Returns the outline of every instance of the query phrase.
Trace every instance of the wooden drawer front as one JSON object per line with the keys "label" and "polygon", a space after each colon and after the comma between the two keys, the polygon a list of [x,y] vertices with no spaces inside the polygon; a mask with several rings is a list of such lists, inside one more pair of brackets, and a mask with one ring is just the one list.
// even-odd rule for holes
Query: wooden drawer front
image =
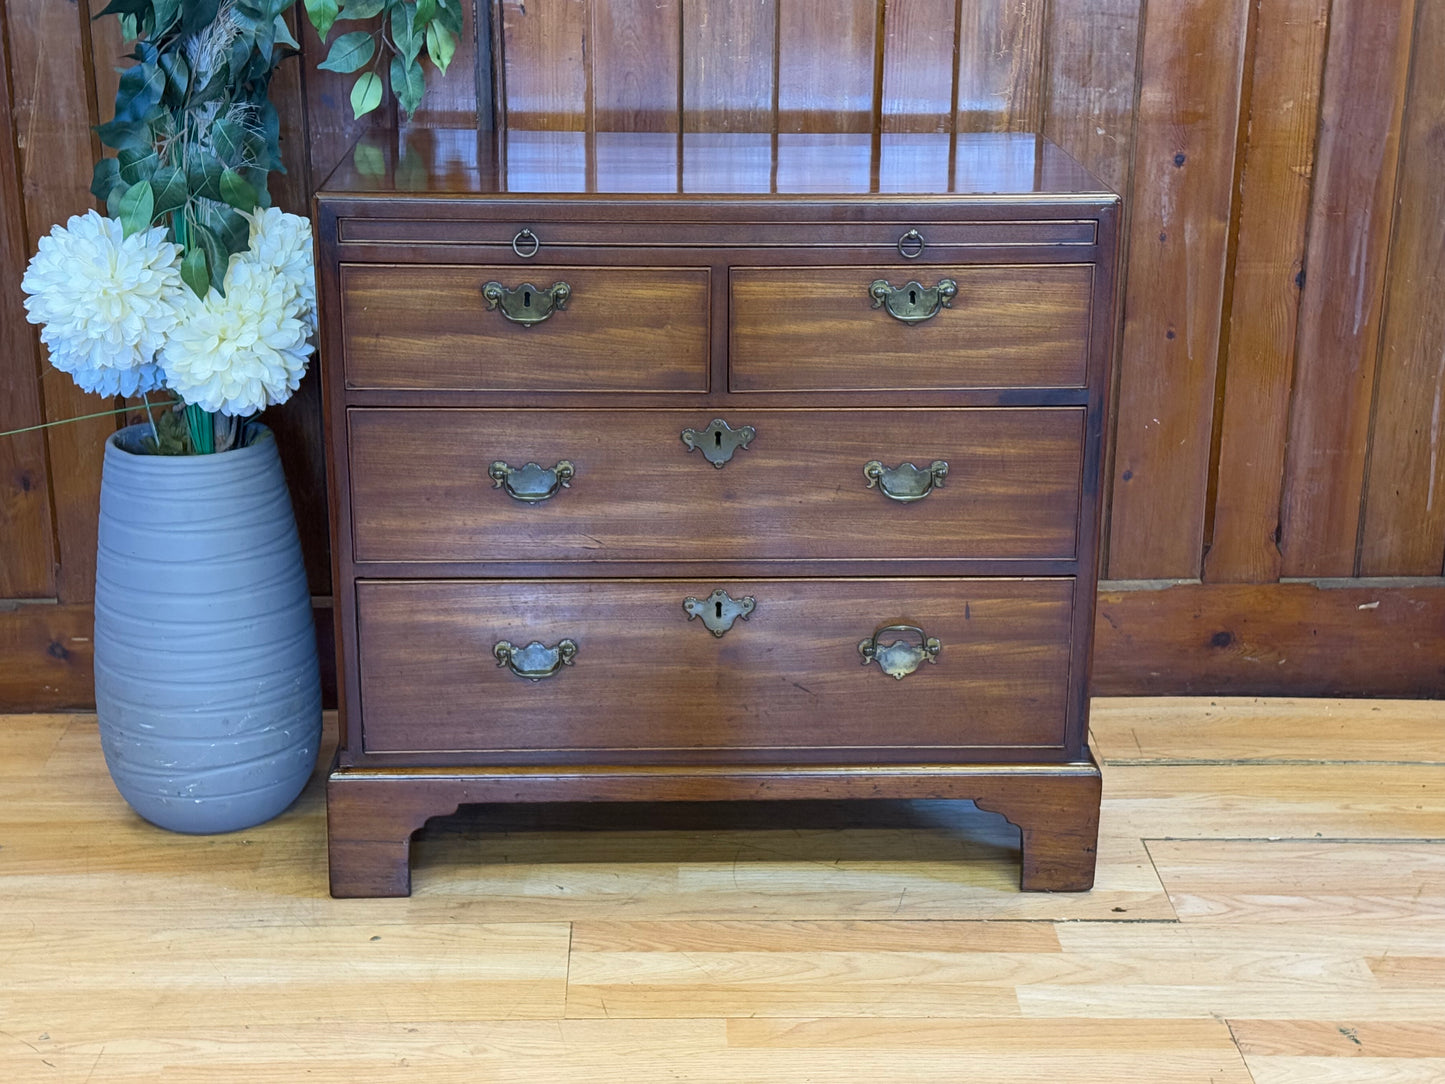
{"label": "wooden drawer front", "polygon": [[[885,410],[732,410],[725,419],[735,428],[751,424],[757,435],[719,470],[680,440],[682,429],[708,427],[709,414],[667,411],[539,411],[356,409],[349,413],[354,554],[358,561],[521,561],[822,559],[1001,558],[1070,559],[1075,555],[1085,411],[1067,407]],[[565,459],[574,465],[570,485],[540,503],[526,504],[493,487],[487,467],[498,460],[518,469],[533,461],[549,469]],[[944,486],[911,503],[901,503],[868,486],[864,465],[875,460],[892,469],[907,461],[925,469],[938,459],[949,464]],[[907,575],[906,562],[889,569]]]}
{"label": "wooden drawer front", "polygon": [[[342,330],[347,386],[358,388],[459,390],[703,391],[707,389],[709,271],[705,269],[626,269],[541,266],[494,266],[341,265]],[[544,290],[561,280],[572,288],[565,308],[529,327],[505,319],[500,309],[488,311],[481,287],[492,280],[512,289],[529,282]]]}
{"label": "wooden drawer front", "polygon": [[[1059,746],[1064,738],[1072,580],[939,580],[824,580],[359,582],[357,588],[363,744],[369,753],[480,752],[500,762],[526,762],[529,749],[594,761],[638,763],[684,753],[691,759],[786,761],[811,758],[840,762],[934,757],[978,747]],[[862,661],[858,642],[895,623],[917,626],[942,643],[936,661],[899,680]],[[565,638],[577,644],[573,663],[537,682],[517,676],[494,659],[495,643],[556,645]],[[716,588],[755,600],[754,611],[719,638],[683,611],[684,597],[707,599]]]}
{"label": "wooden drawer front", "polygon": [[[1092,265],[965,266],[894,266],[732,270],[730,388],[735,391],[819,390],[960,389],[982,387],[1077,387],[1085,385],[1091,308]],[[919,323],[905,323],[873,305],[869,284],[882,278],[898,288],[915,279],[931,289],[943,278],[955,279],[958,291],[950,307]]]}

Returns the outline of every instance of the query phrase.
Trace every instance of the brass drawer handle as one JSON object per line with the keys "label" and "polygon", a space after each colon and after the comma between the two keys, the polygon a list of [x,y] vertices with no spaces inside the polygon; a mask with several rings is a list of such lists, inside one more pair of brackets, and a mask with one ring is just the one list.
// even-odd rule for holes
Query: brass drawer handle
{"label": "brass drawer handle", "polygon": [[935,488],[942,488],[949,469],[947,461],[934,460],[928,468],[920,468],[908,461],[894,468],[887,468],[880,461],[874,460],[864,464],[863,472],[868,481],[867,488],[877,488],[889,499],[903,503],[909,503],[923,499]]}
{"label": "brass drawer handle", "polygon": [[500,309],[501,314],[508,320],[528,327],[546,321],[556,312],[565,308],[571,296],[572,289],[568,283],[560,280],[544,290],[529,282],[510,289],[496,281],[489,281],[482,286],[482,295],[487,300],[487,311]]}
{"label": "brass drawer handle", "polygon": [[739,617],[746,621],[756,607],[755,597],[747,596],[734,600],[724,589],[718,588],[705,601],[689,596],[683,600],[683,608],[688,614],[688,619],[701,618],[704,624],[715,637],[721,638]]}
{"label": "brass drawer handle", "polygon": [[753,426],[743,426],[735,430],[723,419],[717,417],[703,430],[687,428],[681,432],[680,438],[690,451],[697,450],[717,468],[721,469],[730,459],[738,448],[746,448],[757,434]]}
{"label": "brass drawer handle", "polygon": [[[921,628],[909,625],[891,625],[877,629],[871,638],[860,641],[858,648],[864,667],[876,660],[884,673],[899,680],[915,671],[924,662],[935,663],[942,646],[938,639],[927,636]],[[917,644],[903,639],[897,639],[887,644],[878,642],[885,633],[913,633],[917,638]]]}
{"label": "brass drawer handle", "polygon": [[900,287],[894,287],[885,279],[874,280],[869,287],[869,293],[873,300],[873,308],[886,307],[888,314],[905,323],[913,324],[928,320],[937,315],[942,308],[949,308],[958,291],[956,279],[942,278],[935,287],[925,287],[915,280],[908,282]]}
{"label": "brass drawer handle", "polygon": [[489,465],[488,474],[493,480],[493,488],[504,488],[511,498],[526,503],[536,503],[547,500],[557,494],[561,488],[570,488],[570,482],[575,476],[575,468],[571,461],[561,460],[551,469],[542,468],[537,462],[530,462],[520,468],[512,468],[504,461],[495,461]]}
{"label": "brass drawer handle", "polygon": [[578,649],[576,642],[570,639],[563,639],[550,648],[539,641],[534,641],[519,649],[505,639],[494,644],[493,655],[497,658],[499,667],[506,666],[517,676],[535,682],[555,675],[563,666],[572,666]]}

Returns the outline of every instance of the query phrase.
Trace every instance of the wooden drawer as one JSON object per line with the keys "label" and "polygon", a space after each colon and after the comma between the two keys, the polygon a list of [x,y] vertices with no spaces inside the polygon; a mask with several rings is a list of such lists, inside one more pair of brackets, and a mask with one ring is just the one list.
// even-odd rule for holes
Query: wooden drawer
{"label": "wooden drawer", "polygon": [[[1085,414],[1083,407],[872,410],[730,410],[726,418],[734,428],[751,424],[757,435],[719,470],[679,438],[683,429],[708,427],[709,414],[672,411],[549,411],[354,409],[348,414],[354,556],[357,561],[731,561],[777,559],[870,559],[888,563],[887,571],[907,574],[910,558],[1071,559],[1075,556]],[[571,484],[540,503],[525,504],[492,485],[487,468],[496,460],[518,469],[533,461],[551,470],[562,459],[574,465]],[[949,464],[944,485],[907,504],[868,486],[863,467],[872,460],[894,469],[906,461],[925,469],[938,459]]]}
{"label": "wooden drawer", "polygon": [[[864,267],[733,269],[731,276],[730,389],[737,392],[788,391],[934,390],[991,387],[1083,387],[1091,318],[1092,265],[1079,264],[980,266],[896,265]],[[874,304],[869,285],[880,278],[899,288],[914,280],[931,289],[945,277],[957,281],[957,294],[950,307],[919,323],[904,323]]]}
{"label": "wooden drawer", "polygon": [[[364,581],[357,583],[362,732],[367,753],[467,753],[495,764],[578,760],[590,763],[801,761],[848,763],[949,761],[987,748],[1058,747],[1064,738],[1073,580],[938,580]],[[858,643],[888,625],[915,625],[942,644],[935,661],[898,680],[862,660]],[[498,641],[554,647],[565,638],[576,644],[574,661],[543,680],[531,681],[498,664],[493,651]],[[683,611],[684,598],[707,599],[715,589],[756,600],[752,614],[718,637]],[[915,638],[895,632],[879,638],[884,643]]]}
{"label": "wooden drawer", "polygon": [[[452,266],[343,264],[340,269],[341,313],[345,374],[348,387],[381,389],[696,392],[708,389],[709,270],[703,269],[626,269],[548,266]],[[489,311],[481,289],[491,280],[512,289],[529,282],[545,290],[560,280],[572,287],[566,307],[531,327],[509,321],[499,309]]]}

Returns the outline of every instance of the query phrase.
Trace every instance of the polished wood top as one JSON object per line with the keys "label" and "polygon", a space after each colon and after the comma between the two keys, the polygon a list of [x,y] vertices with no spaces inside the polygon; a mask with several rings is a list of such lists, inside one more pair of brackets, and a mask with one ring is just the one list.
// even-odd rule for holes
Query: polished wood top
{"label": "polished wood top", "polygon": [[370,136],[356,145],[322,188],[325,195],[383,194],[402,191],[445,196],[546,195],[704,195],[773,196],[968,195],[994,197],[1111,199],[1112,193],[1067,154],[1043,137],[1023,133],[907,134],[674,133],[545,131],[476,132],[472,130],[415,128],[390,136]]}

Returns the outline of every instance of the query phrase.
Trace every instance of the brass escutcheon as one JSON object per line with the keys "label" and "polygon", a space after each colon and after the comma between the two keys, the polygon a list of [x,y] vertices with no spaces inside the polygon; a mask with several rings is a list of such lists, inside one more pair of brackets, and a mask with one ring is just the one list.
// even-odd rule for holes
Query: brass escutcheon
{"label": "brass escutcheon", "polygon": [[899,287],[893,287],[886,279],[878,279],[870,284],[868,291],[873,300],[873,308],[885,307],[888,314],[904,323],[913,324],[922,322],[934,317],[944,308],[949,308],[958,291],[956,279],[942,278],[935,287],[925,287],[915,279]]}
{"label": "brass escutcheon", "polygon": [[571,296],[571,286],[562,280],[545,289],[528,282],[511,289],[496,281],[489,281],[482,286],[482,294],[487,302],[487,311],[498,310],[507,320],[529,327],[547,320],[556,312],[565,308]]}
{"label": "brass escutcheon", "polygon": [[703,430],[687,428],[681,432],[680,438],[690,451],[697,450],[719,470],[727,463],[738,448],[746,448],[757,434],[753,426],[743,426],[734,431],[724,419],[716,418]]}
{"label": "brass escutcheon", "polygon": [[908,461],[894,468],[887,468],[880,461],[874,460],[864,464],[863,472],[868,481],[866,488],[878,488],[887,498],[903,503],[909,503],[923,499],[935,488],[942,488],[949,469],[946,461],[935,459],[928,468],[920,468]]}
{"label": "brass escutcheon", "polygon": [[520,468],[512,468],[504,461],[495,461],[489,465],[488,474],[493,480],[493,488],[504,488],[511,498],[526,503],[538,503],[554,496],[563,488],[570,488],[570,481],[576,476],[573,462],[563,459],[550,469],[542,468],[537,462],[530,462]]}
{"label": "brass escutcheon", "polygon": [[720,638],[731,628],[735,620],[739,618],[746,620],[756,607],[755,597],[749,596],[734,600],[724,589],[718,588],[705,601],[689,596],[683,600],[683,607],[689,619],[700,618],[714,636]]}
{"label": "brass escutcheon", "polygon": [[499,667],[506,666],[517,676],[535,682],[555,675],[563,666],[572,666],[578,649],[576,642],[570,639],[563,639],[550,648],[539,641],[534,641],[519,649],[506,640],[498,641],[494,646],[493,652]]}
{"label": "brass escutcheon", "polygon": [[[864,667],[876,660],[884,673],[898,680],[914,672],[924,662],[935,663],[942,647],[939,640],[929,636],[919,627],[908,625],[892,625],[879,628],[870,638],[859,641],[858,648]],[[894,632],[915,634],[919,643],[898,639],[883,645],[879,641],[884,634]]]}

